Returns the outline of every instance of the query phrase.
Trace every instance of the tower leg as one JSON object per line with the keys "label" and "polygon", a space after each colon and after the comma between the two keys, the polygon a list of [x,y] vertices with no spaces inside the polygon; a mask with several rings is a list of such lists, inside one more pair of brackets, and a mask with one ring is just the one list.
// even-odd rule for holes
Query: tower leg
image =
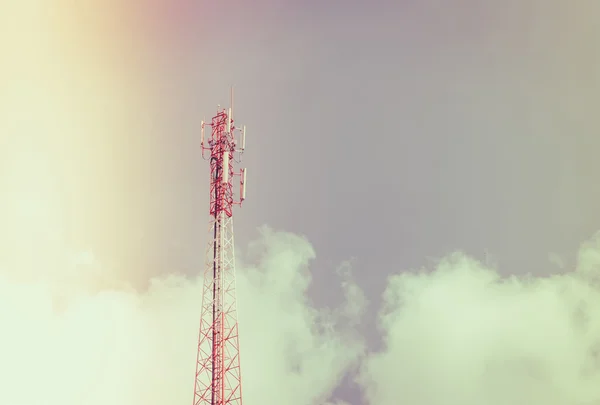
{"label": "tower leg", "polygon": [[222,212],[220,216],[211,223],[211,236],[213,237],[208,246],[206,268],[204,276],[202,306],[193,405],[241,405],[241,382],[235,275],[235,259],[233,229],[233,219]]}

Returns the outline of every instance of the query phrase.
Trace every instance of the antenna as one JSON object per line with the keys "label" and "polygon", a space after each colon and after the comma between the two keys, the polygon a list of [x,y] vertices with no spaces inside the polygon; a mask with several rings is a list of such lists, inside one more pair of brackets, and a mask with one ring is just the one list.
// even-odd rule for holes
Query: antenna
{"label": "antenna", "polygon": [[232,120],[231,116],[232,112],[231,106],[228,110],[228,114],[226,124],[226,131],[227,133],[231,133],[231,126]]}
{"label": "antenna", "polygon": [[230,108],[229,115],[231,120],[233,121],[233,116],[234,98],[234,88],[232,85],[230,88]]}
{"label": "antenna", "polygon": [[223,151],[223,157],[222,178],[222,184],[227,185],[229,182],[229,171],[230,155],[230,151],[226,149],[226,150]]}
{"label": "antenna", "polygon": [[246,127],[244,124],[242,132],[241,151],[243,152],[245,148],[245,143],[246,131]]}
{"label": "antenna", "polygon": [[241,168],[242,177],[240,185],[240,203],[245,200],[246,196],[246,182],[247,168],[243,168],[242,170]]}
{"label": "antenna", "polygon": [[204,145],[204,141],[205,137],[204,129],[205,123],[203,119],[201,122],[201,144],[202,148]]}

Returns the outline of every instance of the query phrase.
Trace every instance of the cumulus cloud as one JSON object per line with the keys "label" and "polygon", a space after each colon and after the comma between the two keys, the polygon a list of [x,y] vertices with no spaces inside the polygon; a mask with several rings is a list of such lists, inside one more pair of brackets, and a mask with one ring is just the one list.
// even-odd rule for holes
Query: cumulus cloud
{"label": "cumulus cloud", "polygon": [[600,402],[600,291],[597,278],[600,273],[600,238],[596,236],[581,247],[577,270],[571,273],[542,278],[510,276],[506,277],[461,253],[456,253],[441,261],[434,270],[397,274],[390,277],[379,318],[385,346],[381,351],[371,354],[363,366],[358,380],[363,387],[369,403],[387,404],[406,403],[425,405],[515,404],[552,405],[595,404]]}
{"label": "cumulus cloud", "polygon": [[[308,241],[296,235],[271,231],[263,227],[261,242],[251,250],[260,257],[258,266],[249,268],[239,284],[240,301],[244,303],[240,308],[240,316],[251,324],[252,336],[248,331],[242,341],[245,360],[253,365],[251,369],[246,368],[244,391],[245,399],[251,403],[279,403],[285,398],[285,403],[300,403],[313,404],[326,399],[347,370],[357,359],[362,350],[362,341],[351,333],[338,334],[335,330],[341,330],[355,322],[363,309],[354,310],[350,303],[354,298],[362,299],[362,291],[354,291],[355,284],[347,279],[343,282],[347,295],[347,304],[336,311],[319,311],[311,306],[306,293],[311,279],[307,265],[315,254]],[[268,388],[276,386],[276,390]]]}
{"label": "cumulus cloud", "polygon": [[[203,277],[191,278],[174,275],[153,279],[147,291],[141,292],[126,288],[89,289],[92,279],[69,285],[69,300],[65,302],[63,279],[16,282],[6,277],[7,271],[4,267],[0,273],[0,319],[2,326],[0,403],[29,405],[110,404],[122,405],[180,403],[191,402]],[[310,282],[309,262],[315,257],[311,245],[301,237],[263,227],[260,239],[252,245],[248,263],[238,271],[238,289],[245,402],[250,404],[261,403],[312,404],[327,400],[347,369],[355,363],[364,348],[355,335],[343,333],[342,325],[355,323],[361,309],[345,306],[338,311],[320,311],[311,305],[305,292]],[[89,266],[92,258],[88,253],[69,263]],[[361,295],[354,287],[347,287],[348,294]]]}

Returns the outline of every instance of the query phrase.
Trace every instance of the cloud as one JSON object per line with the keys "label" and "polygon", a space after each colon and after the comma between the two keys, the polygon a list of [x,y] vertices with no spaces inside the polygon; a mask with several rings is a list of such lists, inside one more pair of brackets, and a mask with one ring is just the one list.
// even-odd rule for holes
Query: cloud
{"label": "cloud", "polygon": [[463,254],[456,253],[441,261],[435,270],[397,274],[390,277],[379,318],[385,346],[381,351],[371,354],[363,366],[358,380],[364,389],[369,404],[388,404],[407,403],[423,405],[459,405],[524,403],[536,405],[594,404],[600,401],[600,290],[597,277],[600,273],[600,238],[596,236],[581,247],[577,270],[573,273],[543,278],[525,277],[504,277]]}
{"label": "cloud", "polygon": [[[192,399],[197,336],[201,299],[201,277],[192,279],[175,275],[153,279],[147,291],[139,292],[124,286],[116,287],[100,282],[101,266],[89,252],[64,261],[65,266],[79,266],[79,271],[89,267],[89,278],[77,278],[71,267],[65,272],[50,268],[51,273],[64,276],[22,282],[11,279],[6,267],[0,269],[0,318],[2,334],[0,380],[0,403],[29,405],[110,404],[119,405],[185,403]],[[309,265],[315,255],[311,245],[301,237],[263,227],[260,239],[251,245],[247,261],[253,263],[239,266],[237,283],[239,299],[244,397],[246,403],[274,404],[284,402],[291,405],[313,404],[327,400],[347,369],[354,364],[363,350],[362,342],[353,334],[344,332],[344,324],[354,324],[362,309],[347,304],[338,310],[322,311],[312,307],[305,292],[311,281]],[[347,276],[344,282],[349,298],[362,295]]]}
{"label": "cloud", "polygon": [[[311,280],[307,265],[314,256],[314,251],[307,241],[297,235],[275,232],[263,227],[261,243],[252,247],[252,253],[260,257],[258,266],[249,269],[238,285],[240,289],[240,302],[244,302],[239,315],[252,324],[246,328],[257,332],[246,332],[246,339],[242,342],[245,361],[253,365],[251,369],[246,369],[246,381],[244,387],[245,400],[249,403],[279,403],[284,397],[286,403],[298,403],[313,404],[326,399],[348,369],[357,359],[363,348],[361,341],[353,333],[339,334],[335,331],[343,328],[344,324],[355,322],[361,311],[348,310],[348,304],[337,311],[318,311],[312,307],[305,293]],[[346,287],[348,300],[360,294],[353,295]],[[345,286],[352,282],[345,280]]]}

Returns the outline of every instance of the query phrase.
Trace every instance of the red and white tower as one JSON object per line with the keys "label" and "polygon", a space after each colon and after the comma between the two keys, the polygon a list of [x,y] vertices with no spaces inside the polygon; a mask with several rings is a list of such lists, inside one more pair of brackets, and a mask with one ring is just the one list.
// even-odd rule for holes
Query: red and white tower
{"label": "red and white tower", "polygon": [[[202,122],[201,142],[203,158],[210,152],[210,238],[207,249],[202,302],[193,405],[242,405],[242,396],[236,296],[233,220],[233,206],[237,204],[241,205],[246,193],[246,168],[236,171],[234,164],[240,162],[245,148],[245,126],[240,130],[235,126],[232,116],[232,108],[226,110],[219,107],[217,113],[212,119],[211,123]],[[238,175],[240,182],[239,194],[235,200],[233,181]],[[209,139],[205,142],[204,126],[212,128]],[[239,134],[240,142],[235,139]]]}

